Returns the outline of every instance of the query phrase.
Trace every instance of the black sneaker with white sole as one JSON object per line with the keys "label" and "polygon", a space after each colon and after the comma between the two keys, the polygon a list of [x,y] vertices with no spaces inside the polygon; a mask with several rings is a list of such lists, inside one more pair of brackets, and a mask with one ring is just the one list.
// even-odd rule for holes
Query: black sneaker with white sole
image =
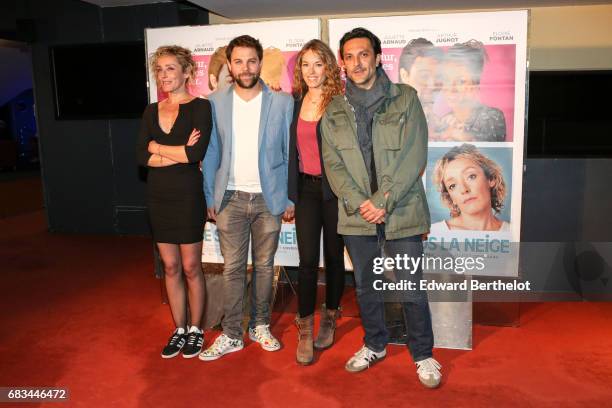
{"label": "black sneaker with white sole", "polygon": [[164,348],[161,354],[161,358],[172,358],[178,355],[186,343],[187,335],[184,331],[184,329],[176,329],[175,331],[169,339],[167,344]]}
{"label": "black sneaker with white sole", "polygon": [[203,333],[194,331],[187,334],[186,344],[183,349],[183,358],[192,358],[198,356],[202,349],[203,343]]}

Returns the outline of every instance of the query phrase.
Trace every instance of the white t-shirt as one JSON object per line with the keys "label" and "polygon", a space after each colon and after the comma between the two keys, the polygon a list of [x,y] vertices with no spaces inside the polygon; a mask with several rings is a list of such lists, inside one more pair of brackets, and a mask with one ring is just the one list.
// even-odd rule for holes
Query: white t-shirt
{"label": "white t-shirt", "polygon": [[230,171],[227,190],[238,190],[251,193],[262,193],[259,173],[258,158],[258,140],[262,99],[262,94],[261,92],[254,98],[247,102],[234,92],[233,93],[232,130],[232,153]]}
{"label": "white t-shirt", "polygon": [[[445,220],[442,220],[442,221],[435,223],[431,225],[430,233],[433,234],[439,234],[451,231],[451,230]],[[500,228],[497,232],[511,232],[510,223],[506,222],[507,221],[502,221],[502,224]]]}

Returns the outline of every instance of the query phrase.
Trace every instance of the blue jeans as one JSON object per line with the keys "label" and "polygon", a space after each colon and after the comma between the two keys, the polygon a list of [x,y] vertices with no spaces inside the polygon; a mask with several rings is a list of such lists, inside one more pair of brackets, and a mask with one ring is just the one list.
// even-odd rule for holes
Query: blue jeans
{"label": "blue jeans", "polygon": [[224,260],[224,317],[222,324],[224,334],[235,339],[242,339],[243,335],[242,326],[244,297],[246,281],[246,268],[248,257],[249,240],[251,240],[253,270],[252,291],[252,307],[250,327],[270,323],[270,302],[274,274],[273,270],[274,256],[277,249],[281,227],[281,216],[274,216],[268,210],[262,194],[255,194],[238,191],[226,191],[222,207],[217,216],[217,226],[219,233],[220,247]]}
{"label": "blue jeans", "polygon": [[[356,236],[344,235],[344,241],[353,264],[356,284],[356,290],[360,313],[365,333],[364,342],[367,347],[376,352],[381,352],[386,346],[388,342],[388,333],[385,322],[384,305],[385,300],[382,292],[374,289],[374,281],[383,277],[374,273],[374,258],[379,257],[395,258],[396,255],[420,258],[423,252],[423,245],[420,235],[394,240],[385,240],[383,226],[378,226],[377,231],[377,236]],[[415,290],[405,294],[402,304],[408,335],[408,347],[414,361],[418,361],[431,357],[434,342],[430,310],[426,291]],[[422,268],[418,267],[414,274],[402,273],[396,274],[415,282],[418,290],[418,281],[422,279]]]}

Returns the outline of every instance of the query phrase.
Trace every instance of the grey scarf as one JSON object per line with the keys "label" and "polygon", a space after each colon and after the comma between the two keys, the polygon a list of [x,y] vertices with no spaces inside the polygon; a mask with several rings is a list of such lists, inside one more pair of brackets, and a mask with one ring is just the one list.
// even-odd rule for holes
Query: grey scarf
{"label": "grey scarf", "polygon": [[365,90],[356,86],[350,79],[347,79],[346,86],[346,98],[354,110],[357,128],[357,135],[361,152],[364,160],[370,181],[371,193],[375,193],[378,189],[372,142],[372,125],[374,115],[382,104],[389,91],[390,81],[382,68],[378,67],[376,71],[376,81],[369,90]]}

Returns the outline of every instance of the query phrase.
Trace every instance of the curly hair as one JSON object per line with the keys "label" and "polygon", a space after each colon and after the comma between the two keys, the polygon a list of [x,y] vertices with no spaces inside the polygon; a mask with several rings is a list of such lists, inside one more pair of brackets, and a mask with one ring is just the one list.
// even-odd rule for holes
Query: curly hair
{"label": "curly hair", "polygon": [[333,53],[330,48],[320,40],[314,39],[304,45],[297,55],[293,78],[293,96],[297,99],[301,99],[307,92],[308,88],[302,76],[301,67],[304,54],[308,51],[312,51],[320,57],[324,65],[325,80],[322,86],[322,101],[319,108],[319,113],[322,113],[331,101],[334,96],[339,95],[343,93],[343,83],[340,77],[340,70]]}
{"label": "curly hair", "polygon": [[444,176],[447,165],[451,162],[457,159],[467,159],[480,166],[489,181],[493,181],[494,185],[491,189],[491,207],[497,214],[501,211],[506,194],[506,186],[500,166],[490,159],[482,154],[474,145],[468,144],[462,144],[451,149],[442,157],[436,162],[433,174],[433,181],[441,195],[441,200],[445,206],[449,208],[451,217],[456,217],[460,215],[460,209],[453,203],[444,181]]}
{"label": "curly hair", "polygon": [[157,83],[156,70],[158,59],[163,56],[175,56],[184,73],[190,74],[186,81],[186,85],[190,84],[191,80],[195,79],[196,65],[191,52],[189,49],[176,45],[159,46],[156,51],[149,56],[149,64],[151,71]]}

